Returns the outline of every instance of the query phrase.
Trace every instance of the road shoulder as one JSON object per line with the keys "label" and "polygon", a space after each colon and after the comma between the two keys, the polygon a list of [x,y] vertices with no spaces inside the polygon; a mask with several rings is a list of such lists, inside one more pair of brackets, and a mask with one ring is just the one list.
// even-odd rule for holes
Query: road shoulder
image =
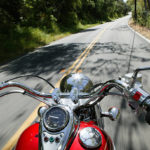
{"label": "road shoulder", "polygon": [[145,27],[143,27],[139,25],[134,23],[132,19],[130,19],[128,23],[128,27],[139,36],[145,40],[149,43],[150,43],[150,29],[149,29]]}

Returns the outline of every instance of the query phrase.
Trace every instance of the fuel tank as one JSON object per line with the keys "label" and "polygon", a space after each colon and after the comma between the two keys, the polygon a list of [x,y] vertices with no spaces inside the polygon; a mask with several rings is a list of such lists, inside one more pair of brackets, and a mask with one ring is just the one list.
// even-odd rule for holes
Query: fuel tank
{"label": "fuel tank", "polygon": [[38,150],[39,144],[39,123],[36,123],[32,125],[25,130],[21,135],[17,143],[15,150]]}
{"label": "fuel tank", "polygon": [[[111,139],[107,134],[106,132],[98,128],[93,121],[89,121],[91,122],[86,123],[88,122],[80,122],[80,127],[76,136],[70,148],[68,149],[73,150],[83,150],[87,149],[102,150],[115,150],[113,143]],[[91,145],[95,146],[94,145],[94,143],[96,147],[89,146]],[[85,132],[85,134],[84,134],[84,130],[88,132]],[[93,137],[94,137],[96,141],[94,141]],[[91,137],[91,140],[89,140],[90,138],[88,137]]]}
{"label": "fuel tank", "polygon": [[[80,122],[80,125],[79,129],[75,138],[71,144],[71,146],[66,148],[68,150],[83,150],[87,149],[102,150],[115,150],[113,144],[112,140],[111,139],[107,134],[106,132],[98,128],[93,121],[89,121],[91,122]],[[15,150],[38,150],[39,146],[39,123],[35,123],[26,129],[21,135],[17,143]],[[89,131],[89,129],[95,129],[92,131],[96,131],[95,133],[96,135],[100,135],[100,139],[99,140],[96,136],[96,142],[101,144],[97,146],[99,147],[94,148],[90,147],[87,148],[86,146],[88,145],[84,145],[84,141],[80,139],[82,138],[81,135],[82,131],[86,130]],[[87,139],[89,135],[87,134],[90,134],[90,136],[93,136],[92,133],[88,132],[90,133],[85,133],[86,135],[83,134],[82,136],[86,136]],[[90,143],[89,140],[88,143]],[[70,145],[69,142],[68,145]]]}

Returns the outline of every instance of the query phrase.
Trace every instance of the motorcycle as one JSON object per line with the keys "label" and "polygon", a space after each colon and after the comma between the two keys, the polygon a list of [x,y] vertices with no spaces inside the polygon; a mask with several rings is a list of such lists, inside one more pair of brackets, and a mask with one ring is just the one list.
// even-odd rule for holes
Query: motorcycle
{"label": "motorcycle", "polygon": [[[78,73],[70,74],[65,76],[62,80],[60,84],[60,88],[56,88],[50,83],[46,80],[39,76],[35,76],[45,81],[54,88],[53,93],[42,93],[27,86],[21,83],[11,81],[21,77],[14,78],[1,83],[0,86],[0,90],[10,87],[17,87],[22,90],[14,90],[0,93],[0,97],[10,94],[15,93],[22,93],[23,95],[27,95],[46,104],[46,105],[39,108],[38,113],[39,118],[41,120],[31,125],[23,132],[18,141],[15,148],[17,150],[34,150],[38,149],[45,150],[76,150],[74,149],[81,150],[89,149],[104,150],[116,150],[113,142],[109,135],[104,131],[104,123],[103,118],[106,117],[110,118],[113,121],[119,117],[120,111],[118,108],[114,107],[109,108],[107,113],[102,111],[100,102],[108,95],[115,95],[122,96],[127,99],[130,107],[134,110],[138,110],[138,108],[142,108],[143,111],[147,112],[145,119],[148,124],[150,124],[150,94],[143,89],[141,83],[142,77],[139,71],[150,70],[150,66],[145,68],[138,68],[132,73],[127,74],[117,80],[110,80],[104,83],[100,83],[93,85],[92,81],[86,76],[82,74]],[[116,89],[118,92],[111,92],[111,89]]]}

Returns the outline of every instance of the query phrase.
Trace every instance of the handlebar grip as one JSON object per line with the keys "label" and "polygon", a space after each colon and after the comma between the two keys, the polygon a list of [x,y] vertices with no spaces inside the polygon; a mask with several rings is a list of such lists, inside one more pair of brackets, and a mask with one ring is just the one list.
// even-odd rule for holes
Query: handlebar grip
{"label": "handlebar grip", "polygon": [[150,126],[150,111],[147,111],[146,115],[145,116],[145,120]]}
{"label": "handlebar grip", "polygon": [[144,105],[146,106],[146,110],[147,112],[145,116],[145,120],[150,126],[150,99],[146,99],[148,100],[145,100]]}
{"label": "handlebar grip", "polygon": [[149,98],[145,100],[143,104],[145,106],[146,106],[147,111],[150,112],[150,98]]}

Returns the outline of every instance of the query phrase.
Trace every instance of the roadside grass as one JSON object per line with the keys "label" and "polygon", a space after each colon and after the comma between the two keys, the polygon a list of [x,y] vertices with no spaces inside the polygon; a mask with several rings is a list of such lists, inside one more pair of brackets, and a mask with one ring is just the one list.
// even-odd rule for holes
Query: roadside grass
{"label": "roadside grass", "polygon": [[93,24],[88,24],[84,25],[80,23],[79,22],[78,26],[72,27],[71,28],[59,27],[55,25],[54,28],[57,30],[46,30],[38,28],[28,27],[23,27],[17,26],[14,28],[7,31],[2,31],[0,34],[0,64],[3,64],[12,60],[29,52],[35,50],[35,48],[48,44],[53,41],[57,40],[61,38],[80,31],[97,25],[101,23]]}

